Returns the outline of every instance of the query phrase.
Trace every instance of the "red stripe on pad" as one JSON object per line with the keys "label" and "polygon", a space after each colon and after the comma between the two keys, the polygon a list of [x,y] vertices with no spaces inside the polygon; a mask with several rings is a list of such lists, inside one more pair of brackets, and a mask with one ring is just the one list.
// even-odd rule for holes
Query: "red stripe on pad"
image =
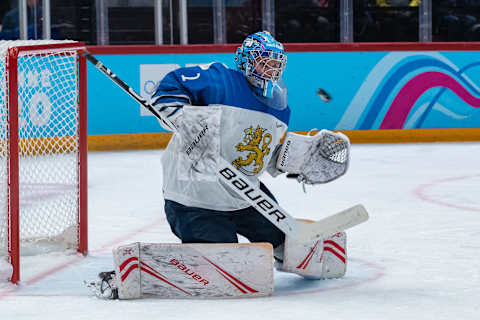
{"label": "red stripe on pad", "polygon": [[341,255],[338,253],[332,248],[328,247],[324,247],[324,251],[327,251],[332,253],[339,259],[344,263],[346,263],[346,259]]}
{"label": "red stripe on pad", "polygon": [[175,288],[188,295],[192,296],[192,294],[186,291],[172,283],[160,276],[159,276],[153,272],[143,267],[142,266],[141,271],[142,271],[162,281]]}
{"label": "red stripe on pad", "polygon": [[211,264],[220,272],[227,276],[232,280],[245,289],[251,293],[257,293],[258,291],[250,287],[229,273],[218,266],[207,258],[203,256],[204,259]]}
{"label": "red stripe on pad", "polygon": [[121,277],[121,281],[123,282],[129,275],[133,270],[139,268],[138,264],[134,264],[130,266],[127,270]]}
{"label": "red stripe on pad", "polygon": [[231,280],[228,278],[222,273],[218,270],[216,270],[220,275],[228,281],[235,287],[244,294],[247,294],[247,291],[246,291],[239,286]]}
{"label": "red stripe on pad", "polygon": [[296,268],[299,269],[305,269],[308,265],[316,249],[318,244],[318,239],[315,243],[314,247],[313,247],[304,259]]}
{"label": "red stripe on pad", "polygon": [[119,266],[120,272],[123,271],[124,268],[132,261],[138,261],[138,257],[132,257],[126,260]]}
{"label": "red stripe on pad", "polygon": [[323,242],[325,243],[323,244],[327,245],[328,244],[334,247],[340,251],[341,253],[345,254],[345,249],[342,247],[337,243],[331,240],[327,240]]}

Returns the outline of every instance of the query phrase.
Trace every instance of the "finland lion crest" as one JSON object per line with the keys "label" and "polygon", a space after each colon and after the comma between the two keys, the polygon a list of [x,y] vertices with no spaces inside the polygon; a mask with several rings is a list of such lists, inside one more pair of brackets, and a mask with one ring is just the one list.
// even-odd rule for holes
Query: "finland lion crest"
{"label": "finland lion crest", "polygon": [[236,150],[242,152],[248,152],[245,159],[241,156],[235,159],[232,164],[244,174],[250,176],[257,174],[262,170],[264,164],[263,157],[271,152],[269,146],[272,140],[271,134],[265,132],[268,130],[261,128],[258,124],[255,130],[252,125],[244,131],[243,143],[239,142],[236,146]]}

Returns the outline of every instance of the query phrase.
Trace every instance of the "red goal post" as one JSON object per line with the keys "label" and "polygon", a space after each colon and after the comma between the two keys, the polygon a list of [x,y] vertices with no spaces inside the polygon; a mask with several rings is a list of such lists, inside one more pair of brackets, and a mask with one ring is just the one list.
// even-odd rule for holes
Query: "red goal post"
{"label": "red goal post", "polygon": [[0,275],[2,266],[10,267],[6,274],[11,272],[10,281],[16,283],[20,280],[20,256],[24,253],[31,255],[56,250],[77,251],[86,255],[88,249],[87,216],[87,129],[86,62],[81,53],[85,48],[83,43],[68,41],[36,40],[32,41],[0,41],[0,260]]}

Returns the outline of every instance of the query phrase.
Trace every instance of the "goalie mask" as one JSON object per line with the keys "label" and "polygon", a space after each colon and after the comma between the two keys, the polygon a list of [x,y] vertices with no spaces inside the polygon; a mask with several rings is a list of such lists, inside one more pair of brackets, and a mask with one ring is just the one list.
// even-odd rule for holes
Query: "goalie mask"
{"label": "goalie mask", "polygon": [[243,73],[249,82],[254,88],[257,94],[268,98],[272,98],[274,89],[278,84],[276,83],[280,80],[285,67],[287,58],[285,54],[283,45],[277,41],[266,31],[261,31],[248,36],[244,41],[242,46],[237,49],[235,60],[238,70]]}

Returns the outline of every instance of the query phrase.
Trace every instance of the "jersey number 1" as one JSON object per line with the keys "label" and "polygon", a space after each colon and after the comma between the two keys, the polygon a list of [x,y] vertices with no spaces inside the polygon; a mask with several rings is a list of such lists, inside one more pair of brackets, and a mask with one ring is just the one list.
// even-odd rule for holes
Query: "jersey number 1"
{"label": "jersey number 1", "polygon": [[195,80],[199,78],[200,77],[200,73],[198,73],[194,76],[190,76],[192,77],[181,75],[182,81],[184,82],[188,80]]}

